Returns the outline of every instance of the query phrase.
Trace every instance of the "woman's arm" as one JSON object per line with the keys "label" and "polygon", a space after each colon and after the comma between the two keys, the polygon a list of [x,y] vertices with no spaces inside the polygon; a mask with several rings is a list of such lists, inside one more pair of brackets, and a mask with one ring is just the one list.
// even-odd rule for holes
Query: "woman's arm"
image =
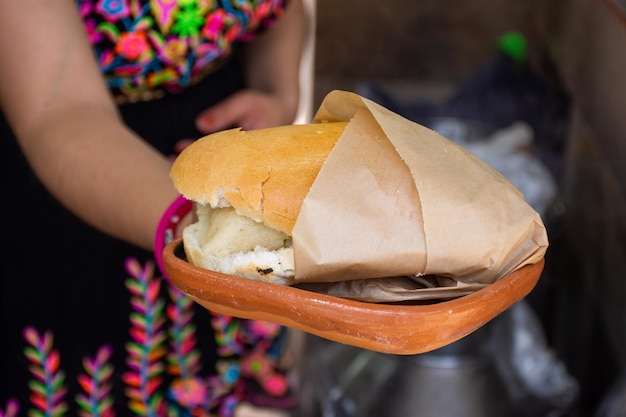
{"label": "woman's arm", "polygon": [[70,0],[21,0],[0,2],[0,55],[4,58],[0,70],[0,104],[28,160],[38,177],[58,200],[86,222],[107,233],[148,249],[152,248],[153,234],[161,215],[167,206],[178,194],[171,185],[168,160],[125,127],[101,76],[74,2]]}
{"label": "woman's arm", "polygon": [[295,120],[299,97],[299,72],[305,32],[305,21],[302,0],[289,0],[284,14],[267,30],[251,43],[243,47],[243,69],[248,88],[238,93],[221,103],[203,112],[197,118],[198,129],[206,133],[238,125],[246,129],[251,129],[290,124]]}

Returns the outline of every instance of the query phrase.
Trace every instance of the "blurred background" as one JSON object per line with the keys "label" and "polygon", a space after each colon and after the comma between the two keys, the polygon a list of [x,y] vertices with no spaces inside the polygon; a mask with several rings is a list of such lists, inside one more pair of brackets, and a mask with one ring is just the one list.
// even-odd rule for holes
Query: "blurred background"
{"label": "blurred background", "polygon": [[[595,417],[626,416],[626,393],[624,371],[626,360],[626,61],[626,0],[539,0],[517,1],[485,0],[385,0],[316,0],[314,64],[312,99],[315,110],[329,91],[336,89],[354,91],[416,121],[426,124],[471,146],[496,165],[524,192],[543,217],[550,239],[545,271],[537,287],[524,303],[451,349],[417,358],[398,358],[368,353],[315,340],[309,341],[308,368],[307,410],[310,415],[339,416],[470,416],[507,415]],[[451,403],[466,406],[461,414]]]}

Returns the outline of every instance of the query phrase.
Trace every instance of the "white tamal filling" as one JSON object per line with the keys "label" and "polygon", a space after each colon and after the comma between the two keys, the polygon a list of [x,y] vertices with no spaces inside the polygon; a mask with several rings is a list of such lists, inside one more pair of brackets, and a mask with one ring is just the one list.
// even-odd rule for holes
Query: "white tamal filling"
{"label": "white tamal filling", "polygon": [[246,217],[238,215],[232,207],[214,209],[207,206],[197,205],[197,222],[185,228],[183,235],[185,251],[190,262],[195,265],[206,269],[247,278],[289,285],[294,282],[294,263],[291,239],[287,234],[267,227],[260,223]]}

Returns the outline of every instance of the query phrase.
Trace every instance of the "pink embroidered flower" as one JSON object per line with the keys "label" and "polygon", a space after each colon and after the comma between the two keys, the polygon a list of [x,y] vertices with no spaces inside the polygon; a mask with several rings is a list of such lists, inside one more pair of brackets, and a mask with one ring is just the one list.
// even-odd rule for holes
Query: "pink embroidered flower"
{"label": "pink embroidered flower", "polygon": [[88,37],[91,43],[94,44],[101,41],[103,39],[103,35],[99,32],[97,30],[97,22],[93,19],[88,19],[84,21],[85,28],[87,32]]}
{"label": "pink embroidered flower", "polygon": [[226,24],[226,22],[228,19],[228,14],[223,10],[217,10],[211,13],[207,18],[203,30],[203,35],[208,39],[213,40],[217,38]]}
{"label": "pink embroidered flower", "polygon": [[[285,0],[179,0],[75,0],[91,42],[97,54],[100,67],[106,75],[109,87],[116,92],[138,92],[161,85],[169,91],[179,91],[204,75],[204,70],[212,61],[230,56],[234,45],[250,40],[282,14]],[[239,351],[237,335],[227,330],[219,350],[232,353]]]}
{"label": "pink embroidered flower", "polygon": [[275,396],[280,396],[285,394],[288,389],[288,383],[285,376],[275,372],[274,363],[264,354],[264,350],[257,349],[250,354],[242,357],[241,368],[242,375],[254,378],[264,389],[269,394]]}
{"label": "pink embroidered flower", "polygon": [[260,4],[253,10],[252,15],[252,21],[258,22],[261,18],[270,15],[273,7],[269,2],[265,2],[261,4]]}
{"label": "pink embroidered flower", "polygon": [[92,12],[93,6],[90,2],[80,2],[78,5],[79,12],[81,17],[85,17],[89,15]]}
{"label": "pink embroidered flower", "polygon": [[100,67],[105,69],[114,62],[115,56],[115,55],[112,50],[107,50],[102,52],[99,59],[99,63]]}
{"label": "pink embroidered flower", "polygon": [[256,335],[263,337],[274,336],[281,330],[281,326],[274,323],[256,320],[251,320],[249,324],[250,329]]}
{"label": "pink embroidered flower", "polygon": [[275,396],[282,396],[286,394],[288,390],[289,386],[286,377],[277,373],[272,375],[266,379],[262,383],[264,388],[268,394]]}
{"label": "pink embroidered flower", "polygon": [[170,387],[170,390],[174,398],[182,405],[192,408],[204,405],[205,402],[208,397],[208,391],[201,379],[197,378],[191,378],[187,379],[177,379],[173,381]]}
{"label": "pink embroidered flower", "polygon": [[243,28],[241,24],[237,23],[231,27],[225,32],[224,36],[228,43],[233,43],[243,35]]}
{"label": "pink embroidered flower", "polygon": [[96,6],[96,11],[100,14],[107,20],[112,22],[126,17],[130,15],[130,9],[128,5],[127,0],[100,0]]}
{"label": "pink embroidered flower", "polygon": [[252,352],[252,353],[243,357],[241,365],[241,370],[244,375],[256,377],[260,379],[264,379],[270,376],[273,370],[270,361],[262,353],[258,352]]}
{"label": "pink embroidered flower", "polygon": [[150,46],[147,40],[145,33],[141,32],[125,32],[120,35],[119,41],[115,48],[116,52],[131,61],[135,60],[144,53],[150,51]]}

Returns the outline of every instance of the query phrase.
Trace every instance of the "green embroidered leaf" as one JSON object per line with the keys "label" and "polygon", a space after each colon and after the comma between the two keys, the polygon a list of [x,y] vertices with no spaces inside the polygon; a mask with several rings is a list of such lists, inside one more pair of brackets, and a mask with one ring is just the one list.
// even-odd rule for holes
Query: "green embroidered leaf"
{"label": "green embroidered leaf", "polygon": [[47,417],[45,413],[42,411],[35,409],[30,409],[28,412],[28,416],[31,417]]}
{"label": "green embroidered leaf", "polygon": [[102,415],[105,410],[110,409],[111,409],[114,403],[113,399],[111,397],[107,397],[100,401],[100,402],[97,408],[98,415]]}
{"label": "green embroidered leaf", "polygon": [[75,398],[76,403],[83,409],[87,411],[91,411],[91,405],[87,396],[86,395],[81,393],[76,395]]}
{"label": "green embroidered leaf", "polygon": [[114,24],[107,22],[101,22],[101,23],[97,25],[96,29],[97,31],[102,33],[109,37],[113,42],[117,42],[120,36],[120,33],[118,29]]}
{"label": "green embroidered leaf", "polygon": [[154,21],[152,17],[150,16],[144,16],[135,23],[134,28],[136,30],[146,32],[154,25]]}
{"label": "green embroidered leaf", "polygon": [[133,356],[140,356],[142,355],[144,351],[144,347],[141,345],[134,342],[130,342],[126,344],[126,348],[127,352]]}
{"label": "green embroidered leaf", "polygon": [[41,395],[44,396],[47,394],[47,388],[45,384],[41,382],[34,380],[30,380],[28,383],[28,388],[32,391]]}
{"label": "green embroidered leaf", "polygon": [[55,375],[52,381],[51,385],[54,390],[57,390],[61,388],[65,380],[65,373],[62,371],[58,371]]}
{"label": "green embroidered leaf", "polygon": [[143,328],[147,327],[148,322],[145,316],[145,315],[137,313],[132,313],[129,315],[129,319],[132,325],[136,327]]}
{"label": "green embroidered leaf", "polygon": [[144,285],[135,279],[134,278],[130,278],[126,280],[125,281],[125,286],[135,295],[142,294],[144,289]]}
{"label": "green embroidered leaf", "polygon": [[109,379],[112,375],[114,371],[114,366],[111,364],[107,364],[103,366],[102,366],[98,372],[95,375],[96,378],[101,381],[105,381]]}
{"label": "green embroidered leaf", "polygon": [[42,362],[42,355],[40,351],[32,347],[28,346],[23,350],[25,355],[28,360],[34,363],[41,364]]}
{"label": "green embroidered leaf", "polygon": [[61,416],[65,414],[65,413],[68,409],[67,405],[63,402],[62,402],[53,408],[52,415],[55,417]]}

